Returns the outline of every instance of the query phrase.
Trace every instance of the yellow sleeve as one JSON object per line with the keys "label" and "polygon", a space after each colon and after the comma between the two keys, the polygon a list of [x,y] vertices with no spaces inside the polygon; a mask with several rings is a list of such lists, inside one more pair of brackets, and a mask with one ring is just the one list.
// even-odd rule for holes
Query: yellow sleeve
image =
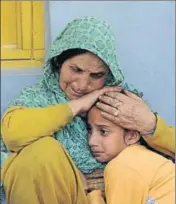
{"label": "yellow sleeve", "polygon": [[6,111],[2,119],[1,125],[2,137],[9,150],[16,152],[20,150],[25,146],[42,137],[48,136],[52,136],[54,132],[58,131],[58,130],[64,126],[70,121],[72,120],[72,112],[67,104],[59,104],[41,108],[34,108],[18,107],[16,106],[11,108]]}
{"label": "yellow sleeve", "polygon": [[87,195],[88,200],[88,204],[106,204],[104,200],[102,195],[101,190],[94,190]]}
{"label": "yellow sleeve", "polygon": [[174,157],[175,149],[175,128],[167,125],[163,119],[159,116],[157,114],[157,124],[155,132],[153,135],[154,136],[144,136],[144,138],[149,145],[155,149],[163,153],[172,157]]}
{"label": "yellow sleeve", "polygon": [[146,199],[148,195],[148,190],[149,188],[147,182],[143,179],[141,175],[139,174],[133,169],[123,165],[116,162],[113,162],[105,168],[105,184],[106,200],[107,204],[140,204],[145,203]]}

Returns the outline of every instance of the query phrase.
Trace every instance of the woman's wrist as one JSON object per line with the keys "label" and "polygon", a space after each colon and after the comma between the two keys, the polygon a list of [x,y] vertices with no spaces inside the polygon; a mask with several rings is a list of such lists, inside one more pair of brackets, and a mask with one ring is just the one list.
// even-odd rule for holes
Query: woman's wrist
{"label": "woman's wrist", "polygon": [[80,113],[81,111],[81,106],[80,108],[79,104],[77,100],[72,100],[68,102],[68,106],[69,106],[72,112],[73,116],[74,117]]}
{"label": "woman's wrist", "polygon": [[146,119],[146,124],[143,130],[141,131],[140,132],[141,135],[144,136],[150,136],[154,134],[156,128],[157,122],[157,117],[155,113],[151,112],[150,119],[149,117],[147,121]]}

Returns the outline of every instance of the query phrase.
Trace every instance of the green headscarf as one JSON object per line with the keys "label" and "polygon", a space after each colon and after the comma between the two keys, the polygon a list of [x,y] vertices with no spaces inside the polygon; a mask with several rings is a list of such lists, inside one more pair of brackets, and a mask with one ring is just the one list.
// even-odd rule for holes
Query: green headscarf
{"label": "green headscarf", "polygon": [[[54,105],[60,103],[66,103],[68,100],[66,96],[63,92],[59,87],[58,78],[59,80],[59,73],[55,75],[52,73],[51,68],[50,62],[51,58],[55,57],[59,55],[64,51],[75,48],[79,48],[87,50],[95,54],[103,60],[109,67],[111,71],[106,81],[106,85],[124,85],[128,89],[140,95],[140,94],[137,90],[133,88],[131,89],[127,84],[123,83],[124,78],[116,58],[115,39],[107,23],[103,21],[97,19],[93,17],[82,17],[84,18],[76,19],[69,23],[56,39],[52,45],[50,50],[48,59],[44,68],[44,74],[40,82],[34,86],[27,87],[21,92],[20,96],[11,103],[10,106],[41,107],[45,107],[49,105]],[[84,173],[89,173],[96,169],[100,168],[104,168],[104,165],[96,161],[94,157],[91,154],[87,142],[87,131],[86,126],[82,119],[77,116],[72,121],[59,131],[54,134],[55,139],[56,139],[62,143],[76,164],[79,169]]]}

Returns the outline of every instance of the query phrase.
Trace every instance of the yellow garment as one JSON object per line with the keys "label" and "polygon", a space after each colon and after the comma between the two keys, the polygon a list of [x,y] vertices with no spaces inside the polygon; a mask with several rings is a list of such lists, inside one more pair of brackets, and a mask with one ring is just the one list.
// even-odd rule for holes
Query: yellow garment
{"label": "yellow garment", "polygon": [[89,204],[105,204],[105,202],[103,198],[102,194],[100,190],[94,190],[87,195],[88,201]]}
{"label": "yellow garment", "polygon": [[[42,108],[35,108],[17,107],[13,107],[7,110],[3,117],[2,122],[2,136],[5,143],[9,149],[15,153],[11,154],[6,160],[2,170],[2,182],[5,186],[6,196],[7,194],[8,204],[15,204],[15,200],[23,194],[25,202],[20,202],[18,198],[18,204],[37,204],[40,202],[36,201],[36,190],[40,187],[42,180],[46,180],[45,178],[49,179],[51,177],[57,178],[61,178],[59,175],[59,171],[53,171],[49,168],[44,174],[42,170],[43,166],[31,161],[29,171],[34,171],[35,168],[39,168],[43,174],[37,176],[37,182],[28,185],[28,183],[34,175],[29,177],[25,170],[22,166],[27,166],[26,162],[28,161],[30,156],[34,159],[34,155],[27,149],[33,148],[34,144],[36,144],[38,140],[42,142],[45,137],[51,137],[54,133],[60,129],[69,122],[73,118],[71,110],[67,104],[60,104]],[[157,149],[163,152],[173,156],[175,150],[174,145],[174,128],[171,128],[166,125],[163,120],[158,117],[158,120],[156,132],[152,137],[145,139],[150,142],[151,145],[153,142]],[[59,157],[53,156],[53,163],[56,161],[57,165],[52,164],[58,169],[61,169],[64,164],[64,162],[66,166],[69,160],[64,156]],[[65,195],[57,193],[57,191],[51,191],[47,190],[47,192],[43,191],[38,195],[42,200],[44,196],[45,197],[51,198],[57,196],[65,197]],[[37,150],[41,160],[45,158],[46,154],[47,153],[52,150],[52,147],[47,147],[47,144],[42,146],[36,146],[40,149]],[[50,179],[47,183],[47,189],[53,188],[55,185],[55,180]],[[71,174],[63,171],[65,176],[68,180]],[[61,166],[56,160],[62,160],[63,164]],[[25,186],[30,186],[27,191]],[[8,201],[10,201],[13,199],[13,203]]]}
{"label": "yellow garment", "polygon": [[7,203],[10,204],[74,204],[86,204],[88,203],[86,195],[84,191],[83,184],[79,174],[78,170],[71,159],[67,154],[61,144],[52,137],[44,137],[23,148],[18,154],[14,153],[10,156],[4,166],[2,171],[2,175],[3,183],[6,194]]}
{"label": "yellow garment", "polygon": [[67,124],[67,123],[71,121],[73,117],[72,112],[68,105],[69,104],[59,104],[55,105],[42,108],[41,107],[37,108],[14,107],[7,110],[2,119],[2,137],[7,147],[12,151],[17,152],[21,150],[22,148],[43,137],[51,136],[57,131]]}
{"label": "yellow garment", "polygon": [[[52,134],[60,129],[69,122],[73,118],[71,110],[67,104],[58,104],[47,107],[43,108],[35,108],[15,107],[9,108],[4,115],[2,119],[2,136],[5,143],[9,149],[16,152],[20,150],[25,146],[42,137],[54,135]],[[157,115],[157,123],[156,130],[153,136],[148,137],[144,137],[147,143],[156,149],[170,156],[174,157],[175,149],[175,128],[171,127],[166,124],[162,118]]]}
{"label": "yellow garment", "polygon": [[[169,160],[147,149],[143,146],[139,145],[132,145],[123,150],[116,158],[109,162],[105,169],[105,182],[106,204],[147,204],[153,203],[166,204],[175,204],[175,167],[173,163]],[[99,192],[93,191],[89,196],[89,204],[104,204],[102,201],[102,197]]]}
{"label": "yellow garment", "polygon": [[145,136],[144,138],[149,145],[155,149],[161,152],[174,158],[175,156],[175,128],[167,125],[163,119],[157,115],[157,124],[155,132],[153,136],[148,136],[150,137]]}

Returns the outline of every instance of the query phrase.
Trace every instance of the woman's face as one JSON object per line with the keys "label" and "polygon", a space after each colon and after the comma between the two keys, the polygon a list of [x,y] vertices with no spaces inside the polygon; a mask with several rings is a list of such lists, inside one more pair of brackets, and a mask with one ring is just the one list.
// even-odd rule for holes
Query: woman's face
{"label": "woman's face", "polygon": [[67,60],[62,64],[60,72],[59,84],[61,88],[65,93],[69,99],[76,99],[95,90],[102,88],[104,85],[104,83],[108,73],[108,69],[107,67],[100,58],[91,53],[87,52],[87,53],[75,56]]}

